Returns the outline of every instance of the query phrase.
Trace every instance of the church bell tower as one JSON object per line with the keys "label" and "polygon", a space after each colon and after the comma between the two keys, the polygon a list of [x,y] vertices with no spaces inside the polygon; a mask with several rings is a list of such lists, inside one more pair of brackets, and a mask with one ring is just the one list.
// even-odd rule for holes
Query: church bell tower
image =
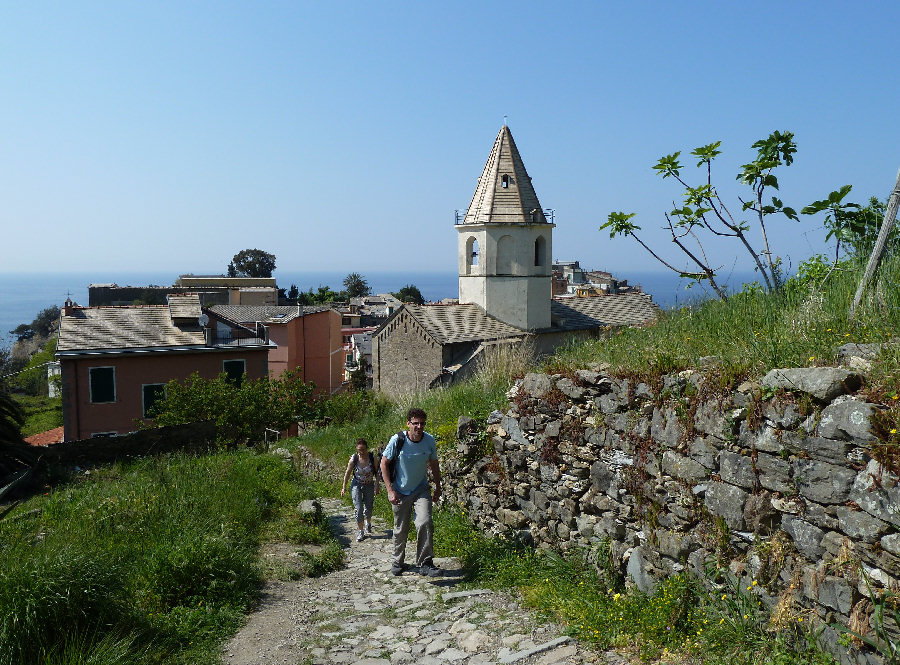
{"label": "church bell tower", "polygon": [[459,302],[479,305],[488,315],[521,329],[534,330],[550,327],[552,232],[554,225],[546,219],[509,128],[505,124],[499,132],[478,183],[470,205],[461,223],[454,225],[458,232],[459,276]]}

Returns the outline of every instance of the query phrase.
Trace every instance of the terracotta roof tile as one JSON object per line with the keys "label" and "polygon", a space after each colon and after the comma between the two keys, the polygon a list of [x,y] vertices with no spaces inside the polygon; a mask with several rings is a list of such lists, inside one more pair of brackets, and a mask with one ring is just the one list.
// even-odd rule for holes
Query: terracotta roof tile
{"label": "terracotta roof tile", "polygon": [[64,432],[64,428],[61,426],[56,428],[32,435],[25,438],[26,443],[33,446],[44,446],[63,441]]}

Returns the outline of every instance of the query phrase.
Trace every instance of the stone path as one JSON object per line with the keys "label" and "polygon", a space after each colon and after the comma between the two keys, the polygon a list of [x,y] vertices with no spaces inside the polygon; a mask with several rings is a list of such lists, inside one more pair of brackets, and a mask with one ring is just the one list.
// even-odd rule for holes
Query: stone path
{"label": "stone path", "polygon": [[[436,559],[436,563],[447,571],[443,578],[423,578],[413,568],[397,578],[390,574],[390,527],[374,519],[375,534],[360,543],[351,540],[356,525],[350,508],[336,500],[322,500],[326,515],[346,548],[347,567],[324,576],[293,581],[271,581],[266,584],[260,606],[249,616],[246,624],[225,647],[222,659],[223,665],[266,665],[271,664],[324,665],[354,663],[362,665],[485,665],[489,664],[548,665],[587,663],[621,665],[629,661],[615,652],[599,653],[564,635],[560,626],[540,622],[509,594],[482,589],[458,589],[463,573],[455,559]],[[282,546],[268,551],[271,557],[296,556],[296,549]]]}

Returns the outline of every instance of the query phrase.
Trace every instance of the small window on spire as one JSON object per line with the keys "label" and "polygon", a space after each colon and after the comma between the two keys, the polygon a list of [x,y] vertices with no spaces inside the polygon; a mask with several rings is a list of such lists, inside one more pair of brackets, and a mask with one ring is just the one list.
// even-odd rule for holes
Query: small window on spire
{"label": "small window on spire", "polygon": [[504,188],[508,188],[510,181],[509,175],[505,174],[502,177],[502,187]]}

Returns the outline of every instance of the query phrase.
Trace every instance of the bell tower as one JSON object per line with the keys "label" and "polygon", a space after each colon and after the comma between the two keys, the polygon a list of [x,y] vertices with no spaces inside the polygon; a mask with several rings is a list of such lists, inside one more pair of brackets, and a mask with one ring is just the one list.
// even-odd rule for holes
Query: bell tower
{"label": "bell tower", "polygon": [[459,302],[479,305],[488,315],[521,329],[534,330],[550,327],[552,231],[555,225],[546,219],[509,128],[504,124],[495,141],[464,219],[454,226],[458,232],[459,274]]}

